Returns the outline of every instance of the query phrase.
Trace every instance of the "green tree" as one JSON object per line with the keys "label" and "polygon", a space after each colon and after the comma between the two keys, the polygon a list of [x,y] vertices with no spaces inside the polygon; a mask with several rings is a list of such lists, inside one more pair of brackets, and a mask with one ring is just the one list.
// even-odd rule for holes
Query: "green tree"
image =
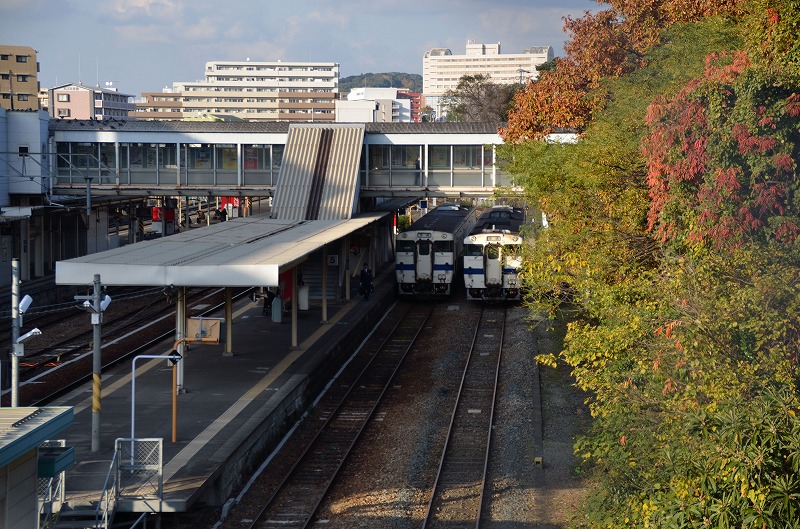
{"label": "green tree", "polygon": [[[501,152],[516,180],[552,219],[529,249],[523,274],[532,311],[570,317],[564,349],[558,357],[540,358],[542,362],[567,361],[576,383],[585,390],[594,420],[592,430],[575,444],[597,486],[576,523],[584,527],[798,527],[800,484],[795,476],[800,454],[798,362],[800,355],[800,244],[795,230],[798,202],[798,100],[800,92],[792,40],[784,37],[798,21],[796,7],[758,1],[734,4],[698,2],[689,14],[676,2],[621,2],[631,32],[652,43],[633,49],[629,35],[621,43],[619,61],[607,62],[598,77],[582,76],[578,102],[599,101],[588,114],[572,113],[570,119],[585,119],[581,141],[573,145],[529,141],[552,125],[553,112],[536,103],[524,109],[526,118],[513,124],[514,139]],[[589,60],[594,45],[584,38],[572,48]],[[601,24],[595,37],[595,43],[607,41],[609,28]],[[518,116],[531,98],[517,97]],[[707,17],[721,11],[742,17]]]}
{"label": "green tree", "polygon": [[512,99],[519,85],[502,85],[491,82],[488,75],[479,74],[477,75],[466,75],[461,77],[455,89],[449,90],[444,94],[445,105],[448,121],[475,122],[506,122]]}

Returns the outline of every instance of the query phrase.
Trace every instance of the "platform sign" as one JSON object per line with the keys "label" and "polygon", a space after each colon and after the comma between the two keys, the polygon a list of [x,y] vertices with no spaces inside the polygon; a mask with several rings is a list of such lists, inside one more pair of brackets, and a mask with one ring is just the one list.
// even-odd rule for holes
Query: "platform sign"
{"label": "platform sign", "polygon": [[187,319],[186,343],[197,342],[204,342],[219,343],[220,339],[220,332],[224,319],[216,318],[193,317]]}

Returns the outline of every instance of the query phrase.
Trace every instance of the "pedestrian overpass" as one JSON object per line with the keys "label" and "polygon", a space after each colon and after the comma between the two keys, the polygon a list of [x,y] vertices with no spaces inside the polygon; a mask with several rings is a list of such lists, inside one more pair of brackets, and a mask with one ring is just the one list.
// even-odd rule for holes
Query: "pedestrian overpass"
{"label": "pedestrian overpass", "polygon": [[[356,176],[360,197],[487,197],[499,186],[512,186],[511,178],[498,166],[496,148],[504,142],[498,133],[499,123],[413,123],[317,124],[111,120],[100,121],[52,120],[50,124],[50,144],[48,148],[52,162],[52,194],[61,196],[110,195],[116,196],[273,197],[280,174],[289,179],[296,168],[283,166],[288,162],[321,164],[316,171],[318,175],[340,171],[347,165]],[[293,146],[290,140],[293,135],[298,143]],[[293,149],[301,156],[290,156]]]}

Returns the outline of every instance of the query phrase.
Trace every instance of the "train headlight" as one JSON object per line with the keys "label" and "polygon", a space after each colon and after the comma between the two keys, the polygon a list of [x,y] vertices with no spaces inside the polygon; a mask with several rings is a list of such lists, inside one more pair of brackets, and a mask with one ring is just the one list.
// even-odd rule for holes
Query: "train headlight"
{"label": "train headlight", "polygon": [[446,281],[446,274],[440,274],[438,275],[438,279],[441,283],[442,282]]}

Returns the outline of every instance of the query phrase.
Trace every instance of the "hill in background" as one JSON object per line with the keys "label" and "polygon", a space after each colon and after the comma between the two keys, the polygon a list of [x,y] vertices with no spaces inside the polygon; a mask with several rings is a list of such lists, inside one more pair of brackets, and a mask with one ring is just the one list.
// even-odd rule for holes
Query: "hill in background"
{"label": "hill in background", "polygon": [[418,74],[412,74],[396,72],[388,72],[386,73],[369,73],[340,78],[339,83],[339,92],[342,94],[348,94],[352,89],[362,87],[369,87],[386,88],[390,87],[401,88],[408,88],[411,92],[422,93],[422,76]]}

